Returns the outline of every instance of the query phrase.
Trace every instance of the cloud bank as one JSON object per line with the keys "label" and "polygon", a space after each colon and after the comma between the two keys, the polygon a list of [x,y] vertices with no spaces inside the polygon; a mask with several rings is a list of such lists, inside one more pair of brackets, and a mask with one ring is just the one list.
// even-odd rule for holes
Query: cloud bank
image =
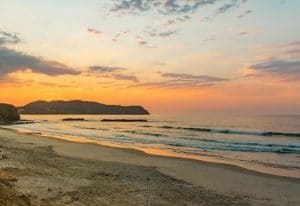
{"label": "cloud bank", "polygon": [[283,44],[272,49],[275,51],[280,53],[275,57],[270,58],[261,62],[255,63],[248,66],[244,70],[247,76],[262,77],[275,77],[282,80],[291,81],[300,81],[300,41],[295,41],[287,44]]}
{"label": "cloud bank", "polygon": [[249,66],[247,69],[252,72],[254,76],[263,76],[265,75],[278,77],[283,80],[295,80],[299,81],[300,79],[300,60],[296,61],[282,60],[273,59],[271,60]]}
{"label": "cloud bank", "polygon": [[77,75],[81,73],[61,63],[54,61],[50,61],[46,60],[41,57],[38,57],[22,53],[6,47],[6,45],[12,44],[16,44],[22,41],[20,39],[16,34],[12,34],[7,32],[1,31],[0,34],[0,76],[5,76],[10,73],[16,72],[17,71],[30,69],[32,72],[44,74],[52,76],[63,75],[69,74],[70,75]]}

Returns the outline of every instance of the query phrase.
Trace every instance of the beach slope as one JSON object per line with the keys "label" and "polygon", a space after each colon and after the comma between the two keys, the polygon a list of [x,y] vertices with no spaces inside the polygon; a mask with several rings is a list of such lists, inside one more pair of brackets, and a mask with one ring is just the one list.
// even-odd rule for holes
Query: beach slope
{"label": "beach slope", "polygon": [[249,205],[300,205],[300,183],[299,179],[281,177],[263,174],[232,166],[184,159],[150,155],[134,150],[113,148],[89,143],[72,142],[29,134],[23,134],[10,130],[0,129],[0,205],[141,205]]}

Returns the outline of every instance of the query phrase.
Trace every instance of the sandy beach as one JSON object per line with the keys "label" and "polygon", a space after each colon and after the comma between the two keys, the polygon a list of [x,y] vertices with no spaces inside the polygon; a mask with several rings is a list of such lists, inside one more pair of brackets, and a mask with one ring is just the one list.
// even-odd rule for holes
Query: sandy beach
{"label": "sandy beach", "polygon": [[136,150],[115,148],[88,143],[73,142],[30,134],[24,134],[5,129],[0,129],[0,169],[0,205],[300,205],[300,180],[295,178],[282,177],[264,174],[233,166],[185,159],[150,155]]}

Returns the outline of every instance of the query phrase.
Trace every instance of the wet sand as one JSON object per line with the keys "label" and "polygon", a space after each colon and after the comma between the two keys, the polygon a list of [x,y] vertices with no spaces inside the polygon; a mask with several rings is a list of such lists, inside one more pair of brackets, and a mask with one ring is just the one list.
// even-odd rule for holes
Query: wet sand
{"label": "wet sand", "polygon": [[300,205],[300,179],[263,174],[233,166],[185,159],[150,155],[135,150],[115,148],[88,143],[72,142],[29,134],[23,134],[10,130],[0,129],[0,205],[110,205],[249,205]]}

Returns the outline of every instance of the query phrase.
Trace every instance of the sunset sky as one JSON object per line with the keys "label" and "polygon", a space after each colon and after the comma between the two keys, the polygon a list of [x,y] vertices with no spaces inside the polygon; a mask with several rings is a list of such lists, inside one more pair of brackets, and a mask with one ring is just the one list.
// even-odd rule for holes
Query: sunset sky
{"label": "sunset sky", "polygon": [[300,0],[294,0],[81,0],[0,0],[0,101],[20,106],[35,100],[65,100],[78,99],[96,101],[109,104],[142,105],[154,114],[167,113],[236,112],[278,114],[300,114]]}

